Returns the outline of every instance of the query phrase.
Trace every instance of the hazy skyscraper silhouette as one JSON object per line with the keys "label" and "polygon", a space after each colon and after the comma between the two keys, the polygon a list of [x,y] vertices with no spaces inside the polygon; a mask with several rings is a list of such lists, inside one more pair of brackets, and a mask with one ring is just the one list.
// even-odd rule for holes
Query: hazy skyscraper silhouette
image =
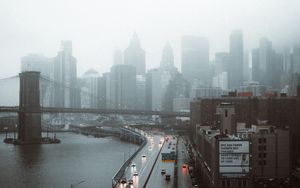
{"label": "hazy skyscraper silhouette", "polygon": [[57,84],[55,84],[55,101],[54,103],[56,107],[76,107],[80,106],[80,101],[79,90],[77,86],[77,73],[76,60],[77,59],[72,56],[72,42],[70,41],[62,41],[61,44],[61,50],[57,53],[59,54],[55,57],[54,70],[54,80],[55,80]]}
{"label": "hazy skyscraper silhouette", "polygon": [[122,57],[123,59],[122,55],[122,51],[118,48],[117,47],[114,51],[113,56],[113,65],[116,65],[123,64],[123,60]]}
{"label": "hazy skyscraper silhouette", "polygon": [[233,31],[230,36],[230,43],[229,48],[230,62],[228,68],[228,80],[229,88],[234,89],[232,88],[236,88],[242,85],[243,83],[243,34],[241,30],[235,30],[237,31]]}
{"label": "hazy skyscraper silhouette", "polygon": [[144,75],[146,70],[145,57],[145,51],[141,48],[141,44],[139,39],[136,33],[134,33],[129,45],[127,49],[125,49],[124,54],[124,64],[134,66],[136,69],[136,74],[139,75]]}
{"label": "hazy skyscraper silhouette", "polygon": [[205,38],[194,36],[183,36],[182,38],[181,49],[181,56],[182,60],[181,64],[181,68],[183,76],[186,79],[190,82],[192,82],[196,80],[200,81],[203,85],[210,85],[209,73],[208,68],[209,70],[209,43],[207,39]]}

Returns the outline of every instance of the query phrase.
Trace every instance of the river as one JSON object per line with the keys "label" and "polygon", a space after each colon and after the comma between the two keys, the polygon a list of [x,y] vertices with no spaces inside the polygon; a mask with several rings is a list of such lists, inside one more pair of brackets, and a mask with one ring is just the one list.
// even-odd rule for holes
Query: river
{"label": "river", "polygon": [[136,150],[139,146],[120,141],[118,138],[111,137],[99,138],[89,137],[73,133],[57,133],[57,137],[62,140],[60,144],[28,145],[18,146],[2,143],[6,134],[0,134],[0,187],[11,188],[70,188],[71,184],[75,187],[96,187],[107,188],[111,187],[111,179],[123,163],[124,157],[126,158]]}

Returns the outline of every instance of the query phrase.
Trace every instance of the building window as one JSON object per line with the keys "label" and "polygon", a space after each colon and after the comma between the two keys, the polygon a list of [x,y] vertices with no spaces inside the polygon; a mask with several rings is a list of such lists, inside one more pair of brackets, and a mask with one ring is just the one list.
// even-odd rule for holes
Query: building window
{"label": "building window", "polygon": [[247,185],[247,184],[246,180],[243,180],[243,187],[246,187]]}
{"label": "building window", "polygon": [[228,110],[225,110],[225,117],[228,117]]}
{"label": "building window", "polygon": [[263,165],[262,164],[261,160],[260,162],[259,160],[259,166]]}
{"label": "building window", "polygon": [[258,154],[259,158],[261,158],[261,153]]}
{"label": "building window", "polygon": [[223,179],[222,183],[222,187],[225,187],[225,181]]}
{"label": "building window", "polygon": [[230,182],[231,181],[227,180],[227,186],[230,187]]}
{"label": "building window", "polygon": [[264,150],[266,150],[266,146],[264,144],[263,149]]}
{"label": "building window", "polygon": [[266,138],[263,138],[263,142],[266,143]]}
{"label": "building window", "polygon": [[258,150],[261,151],[262,150],[262,146],[258,146]]}
{"label": "building window", "polygon": [[240,188],[242,184],[241,181],[238,181],[238,185]]}
{"label": "building window", "polygon": [[263,152],[263,156],[265,159],[267,154],[265,152],[264,154]]}
{"label": "building window", "polygon": [[266,160],[263,160],[263,165],[266,165]]}
{"label": "building window", "polygon": [[258,143],[261,143],[261,138],[259,138],[258,141]]}

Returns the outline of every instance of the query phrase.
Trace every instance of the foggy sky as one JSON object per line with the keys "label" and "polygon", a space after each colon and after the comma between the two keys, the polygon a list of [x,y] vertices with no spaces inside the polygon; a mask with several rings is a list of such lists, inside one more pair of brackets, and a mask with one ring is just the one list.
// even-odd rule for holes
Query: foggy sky
{"label": "foggy sky", "polygon": [[263,36],[267,36],[275,46],[288,46],[300,41],[300,1],[294,0],[179,0],[110,0],[103,1],[96,0],[0,0],[0,78],[12,76],[20,72],[20,58],[30,53],[41,53],[48,57],[56,56],[61,40],[73,40],[73,55],[77,58],[78,76],[82,75],[84,71],[93,68],[101,73],[109,71],[112,61],[113,50],[117,47],[123,50],[127,47],[134,31],[137,33],[146,52],[146,63],[147,69],[157,67],[160,61],[162,49],[165,43],[169,41],[174,49],[175,59],[175,64],[180,70],[180,39],[182,35],[195,35],[207,37],[210,42],[210,59],[214,59],[214,52],[228,51],[229,46],[228,42],[230,32],[235,29],[242,29],[244,33],[244,42],[246,51],[258,46],[258,39]]}

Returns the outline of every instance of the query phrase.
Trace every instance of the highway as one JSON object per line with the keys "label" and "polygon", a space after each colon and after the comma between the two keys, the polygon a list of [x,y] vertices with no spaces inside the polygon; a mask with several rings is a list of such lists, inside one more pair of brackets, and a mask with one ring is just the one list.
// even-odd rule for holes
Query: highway
{"label": "highway", "polygon": [[[155,165],[152,173],[146,188],[172,188],[174,184],[174,162],[163,162],[160,153],[160,155]],[[171,153],[169,152],[174,151],[176,150],[176,145],[175,145],[177,141],[171,137],[169,138],[172,138],[168,141],[166,141],[162,149],[161,153]],[[161,172],[162,168],[166,170],[166,174],[170,174],[171,176],[171,180],[167,181],[166,179],[165,181],[165,175],[162,175]]]}
{"label": "highway", "polygon": [[[135,164],[135,166],[129,166],[126,170],[124,177],[126,177],[128,183],[128,180],[133,180],[133,186],[130,187],[133,188],[142,188],[144,185],[146,181],[151,169],[154,164],[156,158],[159,153],[160,149],[162,146],[162,144],[160,144],[160,141],[163,140],[163,137],[158,135],[154,135],[153,137],[147,136],[148,142],[145,146],[135,157],[132,161],[132,164]],[[119,184],[118,186],[117,184],[117,188],[125,188],[127,184]],[[136,171],[138,174],[137,176],[133,176]],[[146,157],[141,157],[144,155]]]}
{"label": "highway", "polygon": [[192,181],[188,171],[188,166],[185,167],[187,168],[183,168],[183,165],[187,162],[189,158],[186,148],[184,144],[184,141],[180,138],[179,137],[178,144],[178,162],[177,160],[178,167],[177,171],[178,175],[178,188],[189,188],[193,187],[192,185]]}

